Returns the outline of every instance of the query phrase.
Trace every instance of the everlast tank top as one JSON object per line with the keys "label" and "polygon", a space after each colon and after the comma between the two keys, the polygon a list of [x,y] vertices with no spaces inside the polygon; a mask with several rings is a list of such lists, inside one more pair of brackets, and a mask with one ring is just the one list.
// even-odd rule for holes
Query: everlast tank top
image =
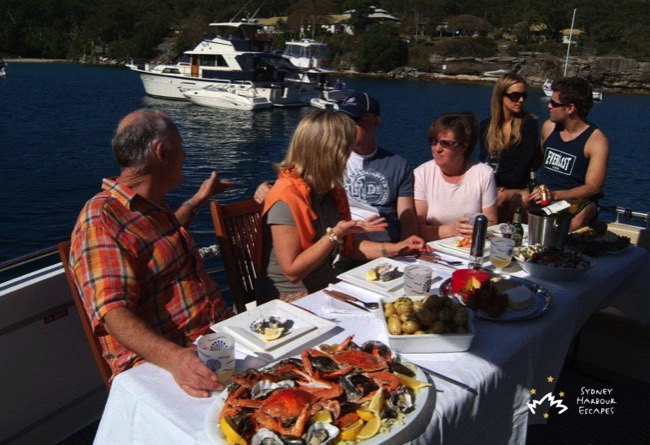
{"label": "everlast tank top", "polygon": [[584,148],[587,141],[597,127],[595,125],[591,125],[573,140],[566,142],[561,139],[560,132],[557,128],[549,135],[544,144],[544,154],[543,163],[538,173],[538,178],[539,182],[547,185],[552,189],[564,190],[573,188],[584,184],[588,165],[588,161],[584,155]]}

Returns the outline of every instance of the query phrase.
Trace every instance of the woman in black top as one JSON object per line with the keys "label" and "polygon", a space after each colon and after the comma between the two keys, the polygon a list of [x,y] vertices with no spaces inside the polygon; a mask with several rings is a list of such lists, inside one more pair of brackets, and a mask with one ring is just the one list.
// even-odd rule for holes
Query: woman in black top
{"label": "woman in black top", "polygon": [[539,136],[537,118],[524,109],[523,105],[527,96],[525,79],[514,73],[506,73],[498,80],[493,89],[491,101],[491,117],[480,123],[480,160],[494,167],[498,192],[498,222],[507,222],[512,220],[512,216],[516,207],[526,208],[527,198],[527,186],[530,176],[530,170],[538,167],[540,163]]}

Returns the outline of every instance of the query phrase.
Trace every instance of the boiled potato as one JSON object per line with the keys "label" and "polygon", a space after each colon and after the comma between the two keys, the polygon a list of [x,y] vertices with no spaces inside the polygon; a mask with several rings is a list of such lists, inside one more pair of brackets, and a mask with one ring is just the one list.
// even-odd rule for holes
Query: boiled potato
{"label": "boiled potato", "polygon": [[393,303],[388,303],[384,305],[384,313],[386,318],[390,317],[392,315],[397,314],[396,309]]}
{"label": "boiled potato", "polygon": [[390,317],[387,322],[388,330],[391,335],[401,335],[403,331],[402,328],[402,323],[400,319],[398,318]]}
{"label": "boiled potato", "polygon": [[402,323],[402,329],[403,333],[409,335],[413,334],[419,330],[420,330],[420,324],[417,320],[417,319],[414,318]]}

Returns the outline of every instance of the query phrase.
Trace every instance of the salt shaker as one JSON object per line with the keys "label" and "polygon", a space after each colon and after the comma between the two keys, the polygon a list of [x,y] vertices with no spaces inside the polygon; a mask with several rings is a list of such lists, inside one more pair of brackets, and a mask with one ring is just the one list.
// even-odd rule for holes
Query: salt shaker
{"label": "salt shaker", "polygon": [[484,249],[486,238],[488,222],[487,218],[484,214],[480,214],[475,217],[473,227],[472,240],[470,250],[470,261],[468,267],[476,269],[481,269],[484,255]]}

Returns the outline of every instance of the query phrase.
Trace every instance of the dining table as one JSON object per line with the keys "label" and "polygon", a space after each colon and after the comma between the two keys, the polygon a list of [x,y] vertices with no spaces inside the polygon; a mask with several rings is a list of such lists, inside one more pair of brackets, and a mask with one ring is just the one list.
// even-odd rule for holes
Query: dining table
{"label": "dining table", "polygon": [[[401,353],[399,358],[419,366],[431,386],[426,399],[416,399],[420,406],[417,417],[389,437],[386,444],[525,444],[528,424],[546,422],[544,414],[559,406],[547,404],[531,411],[530,402],[547,394],[554,394],[556,401],[565,395],[564,405],[571,409],[570,399],[580,388],[555,388],[573,337],[593,313],[616,302],[617,294],[640,270],[647,269],[649,254],[645,249],[630,246],[620,253],[601,255],[592,259],[593,267],[572,281],[552,282],[531,278],[513,262],[503,273],[537,283],[551,295],[550,305],[536,317],[513,321],[473,319],[475,334],[468,351],[429,353]],[[208,398],[192,398],[178,386],[168,372],[150,363],[146,363],[116,375],[95,438],[95,444],[201,444],[224,443],[215,440],[209,429],[215,426],[206,417],[221,394],[217,392]],[[374,339],[389,344],[389,336],[381,310],[362,310],[333,299],[321,290],[296,301],[294,305],[333,323],[334,328],[289,351],[286,347],[286,356],[299,355],[305,348],[341,342],[351,335],[357,344]],[[281,356],[261,353],[238,341],[236,348],[236,369],[261,368]],[[436,278],[430,292],[436,294],[454,271],[454,267],[422,261],[413,257],[395,258],[404,263],[430,266]],[[346,281],[330,284],[329,288],[353,295],[364,301],[377,301],[384,297],[373,290]],[[441,258],[459,261],[457,257],[440,253]],[[627,296],[626,309],[635,311]],[[484,266],[489,270],[491,266],[487,261]]]}

